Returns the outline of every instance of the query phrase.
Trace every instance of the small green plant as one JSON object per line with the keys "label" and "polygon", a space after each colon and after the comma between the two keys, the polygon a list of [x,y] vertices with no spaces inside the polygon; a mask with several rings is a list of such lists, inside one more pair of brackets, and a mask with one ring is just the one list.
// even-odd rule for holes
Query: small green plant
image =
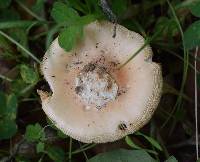
{"label": "small green plant", "polygon": [[12,137],[17,131],[17,126],[15,120],[16,120],[17,112],[17,97],[13,94],[7,95],[4,93],[0,91],[0,133],[0,140],[4,139],[8,139]]}
{"label": "small green plant", "polygon": [[49,156],[49,158],[55,161],[61,162],[64,161],[66,155],[63,149],[59,147],[53,146],[47,143],[47,139],[48,140],[45,135],[45,130],[44,132],[45,127],[43,128],[39,125],[41,124],[36,123],[35,125],[28,125],[26,129],[25,135],[24,137],[27,141],[36,143],[36,151],[38,154],[42,154],[41,159],[40,157],[41,161],[44,155],[45,154]]}
{"label": "small green plant", "polygon": [[[61,28],[61,32],[58,37],[59,45],[64,49],[67,51],[69,51],[75,46],[78,39],[82,39],[84,33],[83,32],[83,26],[101,17],[102,16],[97,13],[92,13],[94,14],[89,13],[89,10],[84,11],[88,13],[84,16],[79,16],[79,13],[68,4],[69,5],[60,2],[56,2],[55,4],[54,2],[53,8],[51,12],[52,17],[53,17],[56,22]],[[73,7],[73,2],[72,5]]]}
{"label": "small green plant", "polygon": [[[90,162],[101,162],[99,161],[107,162],[113,162],[117,161],[122,162],[126,161],[127,162],[136,162],[140,161],[145,162],[156,162],[156,160],[154,159],[145,152],[146,151],[140,150],[132,150],[118,149],[120,150],[116,150],[105,153],[100,154],[94,157],[87,161]],[[167,162],[177,162],[177,161],[172,155],[168,160],[164,161]]]}
{"label": "small green plant", "polygon": [[[195,22],[188,27],[184,34],[184,40],[185,46],[188,50],[191,49],[195,48],[195,47],[199,46],[200,42],[200,30],[199,32],[200,24],[200,20],[196,20]],[[190,5],[189,4],[189,8],[192,14],[197,17],[199,18],[200,16],[200,12],[199,7],[200,9],[200,2],[198,1],[196,1]]]}

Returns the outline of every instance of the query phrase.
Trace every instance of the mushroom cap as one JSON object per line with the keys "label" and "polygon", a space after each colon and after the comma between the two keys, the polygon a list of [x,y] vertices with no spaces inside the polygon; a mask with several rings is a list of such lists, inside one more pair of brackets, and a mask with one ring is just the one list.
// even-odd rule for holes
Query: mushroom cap
{"label": "mushroom cap", "polygon": [[[42,107],[47,116],[53,121],[55,125],[67,135],[71,136],[73,138],[86,143],[99,143],[112,142],[136,131],[147,123],[153,114],[159,102],[162,89],[162,80],[161,67],[152,61],[152,50],[148,45],[141,51],[126,65],[120,69],[116,68],[121,65],[128,59],[140,48],[144,45],[144,38],[137,33],[130,31],[121,25],[117,25],[116,36],[115,38],[112,37],[113,33],[114,24],[106,21],[95,21],[84,27],[84,38],[78,41],[75,48],[69,52],[64,51],[58,44],[58,39],[55,39],[46,53],[44,57],[41,67],[42,72],[46,80],[49,84],[53,94],[49,96],[48,92],[38,91],[42,101]],[[81,69],[90,62],[94,62],[99,65],[104,67],[110,73],[117,83],[119,88],[118,92],[119,94],[115,100],[108,103],[101,109],[97,109],[93,106],[85,104],[75,92],[75,77],[79,74]]]}

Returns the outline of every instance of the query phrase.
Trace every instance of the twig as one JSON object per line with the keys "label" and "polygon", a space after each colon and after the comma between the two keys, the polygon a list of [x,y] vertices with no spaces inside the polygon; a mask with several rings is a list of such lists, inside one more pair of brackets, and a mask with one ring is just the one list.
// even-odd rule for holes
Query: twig
{"label": "twig", "polygon": [[0,73],[0,78],[7,81],[12,82],[13,80],[1,74]]}
{"label": "twig", "polygon": [[195,54],[194,66],[195,68],[195,134],[196,148],[196,157],[197,161],[199,158],[198,143],[198,117],[197,106],[198,108],[197,99],[197,69],[196,60],[198,52],[198,47],[196,47]]}
{"label": "twig", "polygon": [[100,5],[103,11],[108,17],[111,22],[114,23],[113,36],[111,37],[115,38],[116,36],[117,21],[117,17],[116,16],[112,11],[110,8],[110,6],[108,4],[107,0],[100,0]]}

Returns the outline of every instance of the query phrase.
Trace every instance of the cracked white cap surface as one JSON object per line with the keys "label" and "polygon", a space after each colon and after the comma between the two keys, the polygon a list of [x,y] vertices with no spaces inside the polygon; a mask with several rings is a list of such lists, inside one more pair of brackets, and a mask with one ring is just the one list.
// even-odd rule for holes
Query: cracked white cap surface
{"label": "cracked white cap surface", "polygon": [[[56,39],[45,54],[41,68],[45,78],[49,84],[53,93],[50,97],[47,92],[39,91],[42,101],[42,107],[47,115],[55,124],[59,128],[66,134],[80,141],[88,143],[101,143],[114,141],[120,139],[126,135],[134,132],[147,123],[153,114],[159,102],[162,88],[162,82],[161,69],[159,65],[151,61],[152,53],[151,47],[147,46],[133,59],[125,66],[117,71],[117,67],[122,64],[144,44],[144,39],[138,34],[119,25],[117,27],[117,33],[115,38],[112,37],[113,33],[113,24],[106,21],[101,22],[94,22],[88,25],[84,29],[84,39],[78,42],[75,48],[69,52],[65,52],[58,44],[58,40]],[[81,100],[79,96],[75,91],[76,86],[75,79],[83,67],[91,62],[103,67],[112,75],[118,86],[118,95],[115,100],[109,102],[99,110],[94,106],[89,106]]]}
{"label": "cracked white cap surface", "polygon": [[95,105],[97,109],[101,109],[101,108],[106,106],[107,103],[116,99],[118,91],[118,86],[117,84],[110,74],[106,72],[106,71],[103,67],[99,67],[99,66],[95,64],[90,63],[86,65],[85,65],[81,71],[77,76],[75,79],[76,81],[75,86],[76,84],[75,90],[76,92],[85,103],[84,104],[89,106],[90,108],[90,104],[93,108]]}

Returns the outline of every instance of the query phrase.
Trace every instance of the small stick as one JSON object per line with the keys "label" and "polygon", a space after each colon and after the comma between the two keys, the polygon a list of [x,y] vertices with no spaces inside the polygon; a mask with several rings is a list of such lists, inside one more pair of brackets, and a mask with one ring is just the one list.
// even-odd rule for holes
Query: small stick
{"label": "small stick", "polygon": [[111,37],[115,38],[116,36],[117,21],[117,17],[116,16],[112,11],[110,8],[110,6],[108,4],[107,0],[100,0],[100,5],[103,11],[108,17],[111,22],[114,23],[113,36]]}

